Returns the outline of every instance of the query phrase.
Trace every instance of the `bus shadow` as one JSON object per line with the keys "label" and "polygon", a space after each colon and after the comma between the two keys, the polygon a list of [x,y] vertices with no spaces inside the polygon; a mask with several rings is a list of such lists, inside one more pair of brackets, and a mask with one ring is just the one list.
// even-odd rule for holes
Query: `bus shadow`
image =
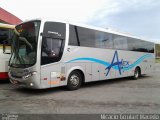
{"label": "bus shadow", "polygon": [[83,87],[83,88],[92,87],[99,86],[103,86],[107,84],[108,85],[112,84],[119,83],[126,81],[128,81],[132,78],[118,78],[116,79],[104,80],[89,82],[84,84]]}
{"label": "bus shadow", "polygon": [[149,78],[153,77],[148,75],[144,75],[139,78],[140,80],[148,78]]}
{"label": "bus shadow", "polygon": [[7,79],[5,80],[0,80],[0,84],[9,84],[11,82]]}
{"label": "bus shadow", "polygon": [[61,92],[66,91],[66,89],[63,85],[62,87],[58,87],[45,89],[37,89],[23,88],[18,88],[14,89],[16,92],[23,93],[30,95],[40,95],[51,94]]}
{"label": "bus shadow", "polygon": [[127,81],[132,81],[145,80],[145,79],[150,77],[152,76],[148,76],[145,75],[141,76],[138,80],[134,80],[132,77],[118,78],[114,79],[104,80],[97,81],[85,83],[82,87],[83,88],[91,87],[100,86],[113,84],[117,83],[121,83]]}

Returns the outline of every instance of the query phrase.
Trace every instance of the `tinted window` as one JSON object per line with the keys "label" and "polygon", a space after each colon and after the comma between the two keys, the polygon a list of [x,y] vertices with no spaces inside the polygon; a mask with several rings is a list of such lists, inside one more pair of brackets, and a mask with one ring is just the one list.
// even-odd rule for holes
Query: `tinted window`
{"label": "tinted window", "polygon": [[141,52],[149,52],[153,53],[154,51],[154,44],[150,42],[139,40],[140,39],[131,38],[124,36],[113,34],[96,30],[85,28],[84,27],[70,26],[70,33],[69,44],[72,45],[76,45],[78,44],[77,40],[78,42],[79,40],[80,46],[90,47],[103,48],[111,49],[124,50],[136,51]]}
{"label": "tinted window", "polygon": [[99,31],[86,28],[78,27],[77,28],[78,33],[80,44],[80,46],[90,47],[103,48],[113,48],[112,34],[107,33]]}
{"label": "tinted window", "polygon": [[154,44],[150,42],[144,41],[137,39],[132,38],[128,38],[127,40],[128,44],[128,48],[130,51],[145,52],[154,53]]}
{"label": "tinted window", "polygon": [[61,40],[49,38],[45,38],[47,39],[45,41],[44,39],[42,44],[43,44],[42,48],[43,46],[42,51],[42,56],[57,57],[59,56],[61,46],[62,42]]}
{"label": "tinted window", "polygon": [[66,28],[64,23],[52,22],[46,22],[44,27],[43,36],[46,37],[52,38],[65,39],[65,34]]}
{"label": "tinted window", "polygon": [[77,41],[78,34],[76,34],[76,26],[70,25],[69,34],[69,45],[78,46],[78,39]]}
{"label": "tinted window", "polygon": [[94,30],[80,27],[77,27],[78,34],[80,42],[80,46],[91,47],[95,47],[95,34]]}
{"label": "tinted window", "polygon": [[148,48],[147,47],[148,51],[148,52],[153,53],[154,53],[154,45],[155,47],[154,43],[148,42],[147,41],[148,46],[147,44]]}
{"label": "tinted window", "polygon": [[147,51],[145,52],[154,53],[154,44],[150,42],[144,41],[143,40],[143,45],[144,43],[143,48]]}
{"label": "tinted window", "polygon": [[98,31],[95,31],[95,46],[98,48],[109,48],[109,49],[113,48],[113,45],[112,34]]}
{"label": "tinted window", "polygon": [[65,40],[65,34],[66,28],[65,24],[61,23],[53,22],[49,22],[45,23],[43,35],[42,44],[41,64],[43,65],[55,62],[58,62],[61,58],[63,53]]}
{"label": "tinted window", "polygon": [[0,44],[3,44],[5,41],[5,44],[10,44],[11,43],[11,39],[13,35],[13,30],[12,29],[0,28]]}
{"label": "tinted window", "polygon": [[136,47],[137,40],[132,38],[127,38],[128,48],[128,50],[132,51],[136,50],[135,45]]}
{"label": "tinted window", "polygon": [[128,50],[127,39],[128,38],[123,36],[117,35],[113,35],[114,47],[116,49],[124,50]]}

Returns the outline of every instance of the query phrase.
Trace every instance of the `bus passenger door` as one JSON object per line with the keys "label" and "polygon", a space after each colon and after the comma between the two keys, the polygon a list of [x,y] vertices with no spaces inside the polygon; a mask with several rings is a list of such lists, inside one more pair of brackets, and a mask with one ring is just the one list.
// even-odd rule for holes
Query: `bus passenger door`
{"label": "bus passenger door", "polygon": [[60,86],[61,82],[61,78],[65,79],[64,78],[64,74],[65,68],[60,61],[62,57],[64,49],[65,42],[65,38],[66,24],[62,23],[54,22],[45,22],[44,27],[44,28],[42,36],[42,44],[41,49],[42,47],[41,54],[41,81],[42,85],[45,85],[42,87],[53,87]]}

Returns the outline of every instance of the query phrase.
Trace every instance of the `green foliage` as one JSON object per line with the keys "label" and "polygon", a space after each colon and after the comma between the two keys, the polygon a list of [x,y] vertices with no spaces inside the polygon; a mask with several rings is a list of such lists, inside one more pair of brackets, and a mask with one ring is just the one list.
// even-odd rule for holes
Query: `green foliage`
{"label": "green foliage", "polygon": [[160,58],[157,58],[156,61],[156,63],[160,63]]}
{"label": "green foliage", "polygon": [[160,44],[156,44],[155,46],[155,50],[156,56],[157,57],[159,58],[160,56]]}
{"label": "green foliage", "polygon": [[156,44],[155,47],[156,51],[160,51],[160,44]]}

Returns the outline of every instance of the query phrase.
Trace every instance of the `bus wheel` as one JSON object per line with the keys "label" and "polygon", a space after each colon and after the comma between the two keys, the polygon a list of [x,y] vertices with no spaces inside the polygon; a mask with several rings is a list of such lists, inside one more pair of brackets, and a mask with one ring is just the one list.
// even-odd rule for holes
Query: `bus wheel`
{"label": "bus wheel", "polygon": [[141,76],[141,72],[139,67],[136,67],[134,71],[134,74],[133,79],[136,80]]}
{"label": "bus wheel", "polygon": [[77,90],[79,87],[80,89],[80,87],[82,83],[82,76],[78,71],[74,71],[72,72],[71,72],[68,78],[67,84],[67,88],[70,90]]}

